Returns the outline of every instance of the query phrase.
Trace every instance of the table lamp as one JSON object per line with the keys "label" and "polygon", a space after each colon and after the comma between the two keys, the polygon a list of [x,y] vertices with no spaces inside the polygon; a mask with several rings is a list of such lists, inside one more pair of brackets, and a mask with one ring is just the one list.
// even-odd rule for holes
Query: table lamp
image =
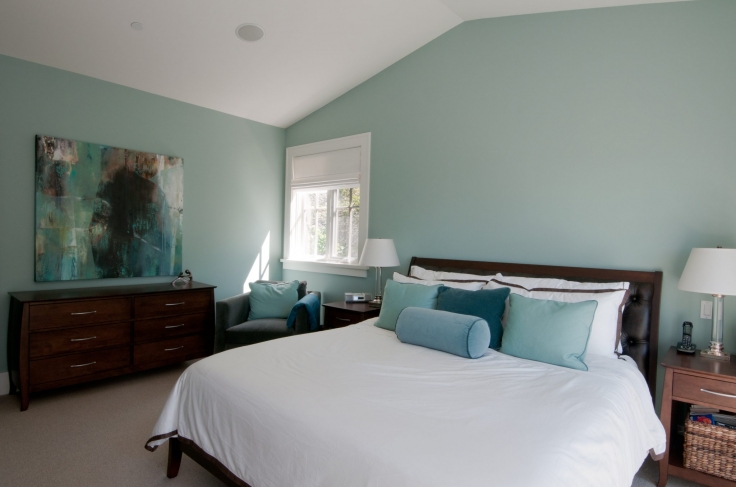
{"label": "table lamp", "polygon": [[376,281],[375,294],[374,299],[368,303],[374,306],[381,306],[382,302],[382,284],[381,267],[394,267],[400,265],[394,243],[392,239],[367,239],[358,265],[371,266],[376,267]]}
{"label": "table lamp", "polygon": [[711,294],[713,298],[712,321],[712,331],[710,345],[707,350],[701,350],[701,356],[713,359],[724,360],[730,360],[730,354],[726,353],[723,346],[723,331],[724,315],[723,304],[725,295],[736,295],[736,249],[726,249],[719,248],[693,248],[691,252],[679,282],[678,289],[691,292]]}

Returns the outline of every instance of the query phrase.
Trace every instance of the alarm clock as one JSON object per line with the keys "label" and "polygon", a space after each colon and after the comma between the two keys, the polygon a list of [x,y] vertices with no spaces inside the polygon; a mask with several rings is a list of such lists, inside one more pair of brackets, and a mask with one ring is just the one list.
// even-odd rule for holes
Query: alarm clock
{"label": "alarm clock", "polygon": [[364,293],[345,293],[345,302],[349,303],[353,303],[366,302],[371,300],[371,295]]}

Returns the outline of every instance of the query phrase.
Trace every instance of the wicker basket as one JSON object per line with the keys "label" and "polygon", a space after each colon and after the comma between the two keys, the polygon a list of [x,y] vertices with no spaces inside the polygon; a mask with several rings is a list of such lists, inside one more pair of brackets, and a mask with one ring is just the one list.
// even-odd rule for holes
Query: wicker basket
{"label": "wicker basket", "polygon": [[730,480],[736,481],[736,431],[724,427],[687,420],[685,428],[684,457],[684,467],[693,469]]}

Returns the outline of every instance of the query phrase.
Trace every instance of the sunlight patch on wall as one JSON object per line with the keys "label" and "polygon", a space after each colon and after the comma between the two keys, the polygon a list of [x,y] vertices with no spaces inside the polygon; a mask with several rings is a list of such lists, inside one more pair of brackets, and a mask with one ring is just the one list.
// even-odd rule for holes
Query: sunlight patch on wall
{"label": "sunlight patch on wall", "polygon": [[255,260],[243,286],[243,292],[250,292],[249,284],[258,280],[269,280],[269,263],[270,255],[269,251],[270,247],[270,231],[266,236],[261,248],[261,252],[257,255]]}

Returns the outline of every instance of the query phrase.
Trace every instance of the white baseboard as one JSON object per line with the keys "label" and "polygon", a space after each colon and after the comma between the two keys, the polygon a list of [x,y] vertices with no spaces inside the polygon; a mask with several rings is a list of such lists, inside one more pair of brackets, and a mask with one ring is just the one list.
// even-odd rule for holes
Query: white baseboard
{"label": "white baseboard", "polygon": [[9,373],[7,372],[3,372],[5,373],[0,373],[0,395],[8,395],[10,390],[9,377]]}

